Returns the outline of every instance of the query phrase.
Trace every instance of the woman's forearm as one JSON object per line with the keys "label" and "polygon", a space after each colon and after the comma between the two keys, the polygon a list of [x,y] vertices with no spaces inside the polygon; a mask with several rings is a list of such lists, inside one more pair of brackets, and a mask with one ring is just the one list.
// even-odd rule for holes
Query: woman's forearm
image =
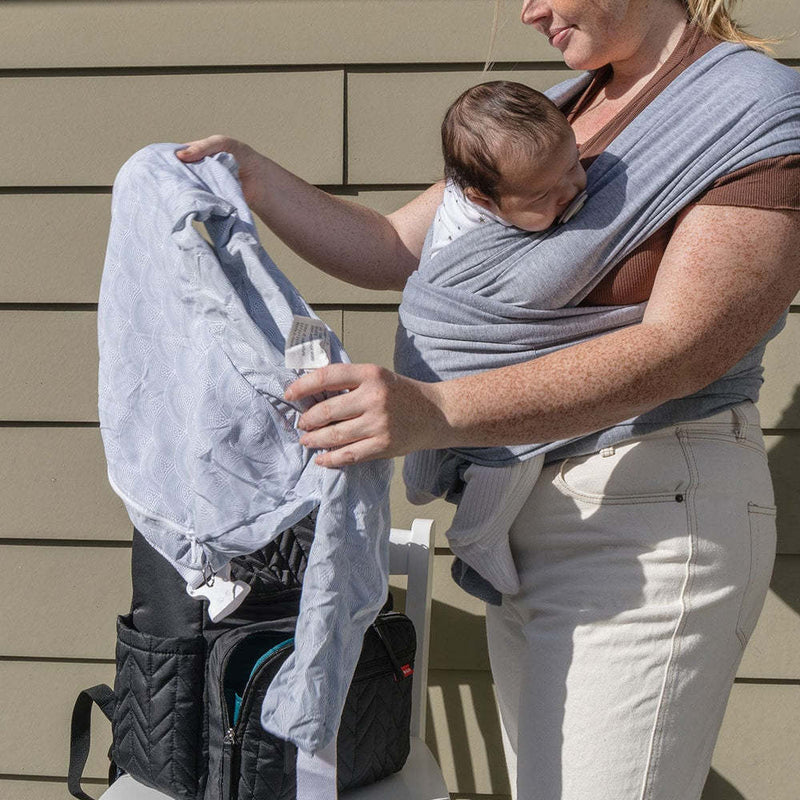
{"label": "woman's forearm", "polygon": [[334,364],[303,376],[288,388],[285,396],[291,401],[325,391],[349,390],[312,406],[301,415],[297,427],[306,432],[300,441],[309,447],[330,450],[316,457],[322,466],[339,466],[372,457],[401,455],[418,449],[519,445],[548,442],[587,434],[649,410],[672,398],[685,395],[714,379],[700,360],[685,359],[686,347],[663,326],[641,323],[527,362],[439,383],[426,383],[405,378],[373,365]]}
{"label": "woman's forearm", "polygon": [[227,136],[214,135],[191,143],[177,152],[179,159],[190,163],[222,151],[232,152],[238,163],[240,179],[245,198],[256,214],[292,249],[316,267],[346,282],[373,289],[402,289],[409,275],[416,269],[425,235],[442,195],[441,187],[434,186],[387,218],[376,211],[329,194],[306,182],[244,143]]}
{"label": "woman's forearm", "polygon": [[409,274],[415,269],[418,260],[403,244],[396,230],[383,215],[371,209],[331,195],[304,181],[268,158],[258,154],[251,168],[254,173],[249,176],[247,199],[252,209],[278,237],[303,258],[327,273],[353,284],[375,289],[402,289]]}
{"label": "woman's forearm", "polygon": [[686,362],[683,348],[665,343],[665,331],[659,327],[640,324],[553,353],[525,363],[444,382],[433,387],[442,415],[440,438],[446,440],[444,446],[461,447],[509,445],[554,441],[578,436],[602,429],[647,411],[671,399],[689,394],[710,381],[698,377],[697,366]]}

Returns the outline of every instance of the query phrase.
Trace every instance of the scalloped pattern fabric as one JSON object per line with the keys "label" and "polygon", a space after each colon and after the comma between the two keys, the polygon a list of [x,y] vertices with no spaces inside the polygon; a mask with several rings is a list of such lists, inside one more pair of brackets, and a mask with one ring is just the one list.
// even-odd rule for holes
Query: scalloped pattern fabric
{"label": "scalloped pattern fabric", "polygon": [[[384,460],[330,471],[315,465],[312,452],[300,445],[296,417],[319,398],[289,405],[282,394],[301,373],[284,367],[284,346],[294,315],[315,315],[262,248],[237,178],[237,164],[226,152],[187,166],[173,155],[179,144],[155,144],[138,151],[123,165],[114,183],[111,226],[98,306],[99,414],[110,484],[122,499],[134,525],[190,584],[199,586],[205,570],[218,571],[234,557],[255,552],[318,507],[316,530],[305,571],[295,651],[267,692],[261,717],[265,728],[311,753],[326,745],[334,736],[365,631],[382,607],[388,587],[389,489],[392,463]],[[332,361],[348,361],[340,341],[330,332]],[[193,226],[204,222],[210,244]]]}

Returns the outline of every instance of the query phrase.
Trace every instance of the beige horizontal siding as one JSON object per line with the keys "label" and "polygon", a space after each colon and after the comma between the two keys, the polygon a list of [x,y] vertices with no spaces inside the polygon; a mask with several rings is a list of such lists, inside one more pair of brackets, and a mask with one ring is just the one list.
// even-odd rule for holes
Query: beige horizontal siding
{"label": "beige horizontal siding", "polygon": [[[65,779],[38,780],[34,779],[6,779],[0,778],[0,800],[66,800],[71,797],[68,791]],[[83,788],[93,796],[99,796],[106,787],[106,782],[94,778],[94,782],[84,779]]]}
{"label": "beige horizontal siding", "polygon": [[[432,182],[442,177],[442,165],[439,126],[448,106],[464,89],[488,79],[483,72],[420,72],[395,74],[353,73],[348,76],[348,180],[353,183],[421,183]],[[568,70],[555,68],[546,70],[524,70],[492,73],[491,78],[515,80],[543,90],[572,75]]]}
{"label": "beige horizontal siding", "polygon": [[[0,428],[0,504],[4,511],[0,518],[0,539],[84,539],[92,541],[126,541],[130,539],[130,524],[123,505],[108,484],[105,459],[99,427],[17,427],[9,426]],[[408,527],[416,516],[434,517],[441,532],[446,530],[452,517],[453,506],[440,501],[421,508],[407,503],[401,476],[401,460],[397,459],[391,490],[392,521],[395,527]],[[322,312],[330,324],[335,313]]]}
{"label": "beige horizontal siding", "polygon": [[[800,716],[800,685],[736,685],[731,694],[722,729],[715,751],[712,765],[717,774],[747,800],[797,800],[798,793],[797,751],[800,746],[800,726],[796,723]],[[714,800],[737,800],[739,795],[727,792],[719,792]]]}
{"label": "beige horizontal siding", "polygon": [[[130,551],[128,547],[25,545],[0,543],[0,555],[7,576],[4,609],[0,619],[1,657],[114,659],[115,615],[128,612],[130,605]],[[766,605],[738,672],[738,678],[800,680],[800,556],[778,556]],[[431,669],[488,671],[489,667],[484,628],[484,604],[458,588],[450,577],[451,556],[444,554],[435,556],[431,641]],[[396,578],[392,580],[400,607],[404,582]],[[31,576],[35,575],[38,602],[30,603]]]}
{"label": "beige horizontal siding", "polygon": [[[74,700],[80,690],[92,685],[113,680],[113,665],[48,662],[0,661],[0,704],[4,711],[4,724],[0,732],[0,775],[64,777],[67,761],[69,720]],[[800,739],[800,730],[796,724],[800,708],[800,687],[793,685],[767,685],[737,684],[733,691],[714,758],[714,768],[749,800],[796,800],[796,777],[792,767]],[[501,746],[499,721],[490,675],[484,671],[431,670],[429,681],[429,743],[438,759],[451,791],[501,795],[508,791]],[[110,727],[98,711],[93,712],[93,743],[85,775],[92,778],[103,778],[107,771],[106,753],[110,742]]]}
{"label": "beige horizontal siding", "polygon": [[[13,310],[0,310],[0,339],[7,344],[0,355],[0,372],[5,379],[0,386],[0,420],[97,421],[97,324],[95,311]],[[800,429],[800,404],[796,402],[797,354],[800,350],[800,314],[790,314],[785,330],[768,345],[764,361],[765,381],[759,402],[762,426],[772,429]],[[357,360],[364,354],[374,354],[374,361],[391,366],[396,315],[396,311],[356,311],[344,309],[344,344]]]}
{"label": "beige horizontal siding", "polygon": [[752,679],[784,679],[797,681],[800,676],[800,556],[777,556],[771,584],[760,619],[746,649],[737,677]]}
{"label": "beige horizontal siding", "polygon": [[[7,584],[0,622],[0,800],[49,800],[64,797],[69,717],[78,690],[113,678],[113,656],[115,615],[130,604],[130,521],[107,483],[96,409],[96,316],[92,310],[24,308],[25,304],[96,303],[109,223],[111,182],[122,163],[138,148],[154,141],[182,141],[216,132],[236,135],[307,179],[386,213],[415,197],[413,188],[440,178],[438,129],[444,108],[461,89],[489,78],[510,77],[543,89],[569,75],[543,37],[518,23],[519,1],[506,2],[494,58],[515,69],[485,75],[474,68],[485,56],[494,0],[170,0],[7,2],[0,3],[0,69],[17,71],[0,75],[0,134],[10,156],[0,166],[0,304],[23,304],[0,309],[0,423],[0,478],[0,552]],[[776,489],[780,551],[766,605],[739,671],[740,682],[734,689],[704,800],[796,800],[800,661],[800,501],[796,478],[800,463],[800,414],[796,400],[800,315],[791,316],[787,330],[768,348],[761,408]],[[460,591],[449,577],[451,555],[436,555],[432,623],[429,737],[457,799],[509,800],[485,642],[483,604]],[[399,293],[359,289],[322,275],[298,258],[258,223],[267,251],[342,337],[353,358],[390,365]],[[767,34],[800,30],[800,5],[782,0],[750,1],[741,10],[752,30]],[[392,524],[406,527],[414,516],[435,516],[442,546],[452,507],[442,502],[416,509],[405,502],[398,468],[392,487]],[[108,725],[97,711],[90,768],[95,796],[107,771]],[[778,46],[779,58],[800,58],[800,36]],[[400,604],[404,581],[392,580]]]}
{"label": "beige horizontal siding", "polygon": [[[0,338],[6,345],[0,355],[0,373],[5,378],[0,385],[0,420],[53,421],[97,422],[97,316],[95,311],[72,310],[68,311],[38,310],[34,311],[0,310]],[[337,333],[341,332],[341,310],[325,310],[319,314]]]}
{"label": "beige horizontal siding", "polygon": [[800,314],[793,313],[789,315],[785,329],[767,345],[763,362],[764,370],[764,381],[758,402],[762,427],[770,429],[800,429],[800,387],[798,383],[798,355],[800,351],[800,341],[795,340],[800,332]]}
{"label": "beige horizontal siding", "polygon": [[0,357],[0,374],[4,375],[0,387],[0,420],[31,420],[97,421],[97,327],[95,311],[30,311],[0,310],[0,339],[4,344]]}
{"label": "beige horizontal siding", "polygon": [[0,303],[97,303],[109,228],[111,200],[110,194],[37,194],[0,194],[0,239],[4,244],[0,256]]}
{"label": "beige horizontal siding", "polygon": [[[336,70],[305,73],[111,76],[48,76],[0,78],[0,136],[7,151],[15,155],[0,162],[0,185],[17,186],[110,185],[120,165],[135,151],[152,142],[183,142],[215,133],[224,133],[242,139],[313,183],[342,183],[342,158],[343,72]],[[248,99],[243,98],[242,82],[247,81]]]}
{"label": "beige horizontal siding", "polygon": [[[0,774],[8,776],[34,775],[41,776],[66,776],[68,761],[70,721],[74,700],[83,689],[102,683],[113,685],[115,665],[60,662],[13,661],[0,661],[0,706],[4,723],[0,727]],[[111,742],[110,725],[95,705],[92,714],[92,743],[85,773],[88,777],[104,778],[108,771],[107,751]]]}
{"label": "beige horizontal siding", "polygon": [[[22,545],[0,544],[0,556],[10,572],[11,595],[4,600],[0,630],[1,656],[72,659],[115,659],[115,616],[130,612],[131,596],[131,551],[129,547]],[[35,585],[38,602],[31,603],[29,590]]]}
{"label": "beige horizontal siding", "polygon": [[[346,63],[483,61],[486,53],[493,9],[490,0],[296,0],[290,3],[285,0],[190,2],[179,0],[162,3],[129,0],[124,3],[64,2],[52,3],[3,3],[0,7],[0,67],[93,67],[255,64],[262,65]],[[558,55],[544,40],[519,24],[505,25],[497,56],[509,59],[552,59]],[[507,10],[511,23],[517,23],[516,3],[511,2]],[[13,37],[13,31],[30,30],[30,37]]]}
{"label": "beige horizontal siding", "polygon": [[99,428],[95,427],[0,427],[0,509],[0,538],[51,539],[130,540],[130,524],[122,503],[113,492],[108,482],[105,458]]}
{"label": "beige horizontal siding", "polygon": [[[0,303],[97,303],[110,222],[111,197],[108,192],[96,193],[16,193],[0,195],[0,239],[4,244],[0,257]],[[401,292],[363,290],[328,276],[303,262],[257,219],[256,223],[262,243],[275,262],[310,303],[398,303]],[[388,214],[415,197],[416,191],[365,191],[342,196]]]}
{"label": "beige horizontal siding", "polygon": [[[0,4],[0,68],[157,66],[263,64],[483,61],[485,57],[493,8],[492,0],[298,0],[289,4],[284,0],[193,2],[178,0],[162,3],[132,0],[122,3],[74,2],[6,2]],[[519,23],[519,1],[507,0],[494,58],[498,60],[555,60],[559,55],[541,36]],[[740,16],[756,33],[779,34],[800,28],[800,18],[795,5],[781,0],[760,0],[759,4],[745,3]],[[797,38],[778,47],[778,55],[788,58],[800,56]],[[30,32],[25,36],[14,36],[15,31]]]}

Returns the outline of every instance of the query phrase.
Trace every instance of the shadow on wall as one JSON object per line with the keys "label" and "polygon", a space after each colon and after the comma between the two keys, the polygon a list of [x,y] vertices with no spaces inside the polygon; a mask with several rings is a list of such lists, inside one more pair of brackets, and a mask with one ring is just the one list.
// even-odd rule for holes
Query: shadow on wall
{"label": "shadow on wall", "polygon": [[717,772],[712,769],[709,775],[703,791],[701,800],[746,800],[746,798],[731,784]]}
{"label": "shadow on wall", "polygon": [[[461,639],[460,651],[464,650],[463,642],[474,642],[480,659],[486,658],[487,669],[458,670],[438,684],[430,683],[432,701],[428,707],[426,740],[436,759],[444,769],[450,761],[450,770],[460,791],[468,793],[486,791],[485,782],[500,797],[511,794],[502,742],[501,723],[493,692],[486,654],[485,618],[442,603],[435,603],[434,614],[440,629],[457,632]],[[444,709],[444,717],[434,721],[433,706]],[[440,741],[437,735],[437,721],[439,729],[446,720],[446,734]]]}
{"label": "shadow on wall", "polygon": [[[800,414],[800,387],[795,392],[791,404],[785,409],[776,427],[790,429],[768,452],[770,466],[773,476],[777,509],[778,553],[800,555],[800,539],[797,534],[800,529],[800,494],[797,487],[797,477],[800,470],[800,432],[796,433],[790,430],[797,427]],[[800,614],[800,587],[786,574],[777,569],[772,577],[771,588],[795,613]]]}

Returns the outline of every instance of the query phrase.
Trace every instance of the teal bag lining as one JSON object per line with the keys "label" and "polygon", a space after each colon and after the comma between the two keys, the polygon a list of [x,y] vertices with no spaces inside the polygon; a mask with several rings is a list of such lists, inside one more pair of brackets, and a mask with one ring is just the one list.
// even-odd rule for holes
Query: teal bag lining
{"label": "teal bag lining", "polygon": [[241,695],[234,692],[233,699],[233,726],[238,723],[244,693],[252,680],[259,667],[269,659],[273,655],[294,643],[294,636],[275,645],[257,659],[251,670],[246,684]]}

